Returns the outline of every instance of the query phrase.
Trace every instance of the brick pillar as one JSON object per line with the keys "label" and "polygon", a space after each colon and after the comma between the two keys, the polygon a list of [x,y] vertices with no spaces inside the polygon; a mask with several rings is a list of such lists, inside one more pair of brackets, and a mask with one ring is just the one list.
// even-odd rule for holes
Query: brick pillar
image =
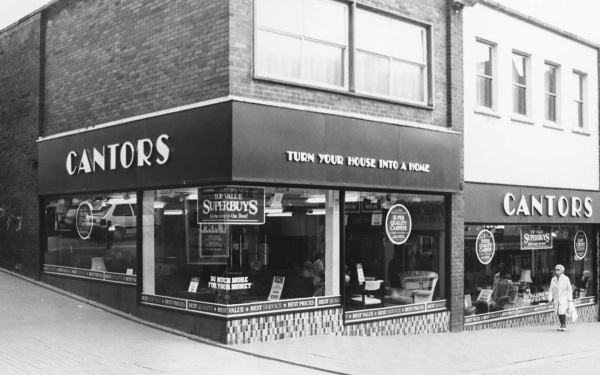
{"label": "brick pillar", "polygon": [[[461,181],[464,181],[464,137],[462,133],[464,129],[464,110],[463,53],[463,22],[462,13],[453,10],[453,0],[447,0],[446,5],[446,24],[447,30],[446,53],[448,85],[447,90],[447,109],[449,125],[452,129],[461,133],[461,150],[459,159]],[[462,190],[463,186],[461,182],[460,193],[452,194],[452,211],[450,228],[451,232],[451,244],[449,264],[450,282],[450,295],[449,299],[450,309],[450,332],[462,332],[464,325],[463,317],[464,312],[464,198]]]}

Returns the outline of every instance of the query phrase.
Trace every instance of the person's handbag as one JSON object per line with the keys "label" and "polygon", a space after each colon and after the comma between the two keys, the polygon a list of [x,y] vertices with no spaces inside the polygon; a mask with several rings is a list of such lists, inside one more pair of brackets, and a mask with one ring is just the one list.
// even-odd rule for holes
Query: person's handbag
{"label": "person's handbag", "polygon": [[567,310],[567,315],[569,315],[572,321],[572,322],[576,322],[576,321],[578,318],[578,314],[574,303],[570,301],[568,311]]}

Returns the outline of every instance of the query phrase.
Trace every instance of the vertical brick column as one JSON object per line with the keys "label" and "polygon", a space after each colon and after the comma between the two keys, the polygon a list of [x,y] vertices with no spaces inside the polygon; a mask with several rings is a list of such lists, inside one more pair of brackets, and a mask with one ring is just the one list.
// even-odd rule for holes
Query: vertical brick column
{"label": "vertical brick column", "polygon": [[[447,29],[446,52],[448,86],[447,87],[447,107],[449,124],[452,129],[461,133],[461,151],[459,160],[461,181],[464,181],[464,100],[463,63],[463,24],[462,13],[453,10],[453,0],[448,0],[446,11],[447,18],[446,25]],[[459,332],[463,330],[464,322],[463,317],[464,311],[464,198],[461,185],[461,192],[452,196],[452,204],[451,227],[452,235],[450,257],[450,282],[451,286],[449,302],[451,311],[450,322],[450,331]]]}

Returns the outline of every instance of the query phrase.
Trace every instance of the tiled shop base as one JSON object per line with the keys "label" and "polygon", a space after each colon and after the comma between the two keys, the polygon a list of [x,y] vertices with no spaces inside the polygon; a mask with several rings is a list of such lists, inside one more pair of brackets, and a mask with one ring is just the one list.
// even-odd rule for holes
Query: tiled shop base
{"label": "tiled shop base", "polygon": [[227,325],[227,344],[238,344],[259,342],[316,335],[332,334],[343,335],[402,335],[447,332],[449,325],[449,312],[440,312],[429,314],[414,315],[378,321],[357,323],[345,326],[343,324],[343,312],[341,308],[259,317],[248,318],[230,321]]}
{"label": "tiled shop base", "polygon": [[379,336],[398,335],[421,334],[438,333],[447,332],[449,328],[449,311],[428,314],[414,315],[378,321],[359,323],[345,326],[341,334],[345,335],[364,336],[368,335]]}
{"label": "tiled shop base", "polygon": [[235,344],[250,343],[309,336],[314,335],[334,334],[340,332],[343,326],[342,317],[343,312],[341,308],[321,310],[260,317],[253,317],[229,321],[227,324],[227,344]]}
{"label": "tiled shop base", "polygon": [[[551,312],[540,314],[520,317],[477,324],[463,327],[465,331],[469,331],[485,329],[522,327],[525,326],[535,326],[554,325],[558,324],[558,319],[554,312],[550,311]],[[578,319],[575,323],[570,322],[567,324],[587,323],[596,322],[598,318],[598,305],[591,305],[587,306],[578,307],[577,310],[579,316]]]}

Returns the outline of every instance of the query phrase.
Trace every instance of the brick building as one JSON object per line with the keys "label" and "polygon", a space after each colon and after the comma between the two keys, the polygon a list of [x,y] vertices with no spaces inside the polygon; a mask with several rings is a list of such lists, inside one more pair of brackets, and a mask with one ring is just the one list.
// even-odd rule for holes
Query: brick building
{"label": "brick building", "polygon": [[95,1],[57,0],[0,32],[2,160],[0,202],[1,265],[134,315],[221,342],[242,343],[318,334],[409,334],[463,330],[463,268],[462,125],[463,121],[462,20],[461,10],[452,0],[368,1],[302,0],[285,2],[263,0],[145,1]]}

